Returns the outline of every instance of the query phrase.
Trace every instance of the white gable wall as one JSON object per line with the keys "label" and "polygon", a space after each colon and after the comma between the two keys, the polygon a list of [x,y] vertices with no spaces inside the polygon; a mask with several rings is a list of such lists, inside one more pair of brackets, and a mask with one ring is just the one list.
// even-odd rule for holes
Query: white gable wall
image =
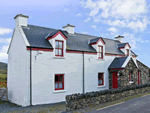
{"label": "white gable wall", "polygon": [[126,54],[127,54],[127,51],[125,50],[129,49],[129,56],[131,56],[131,48],[127,45],[126,44],[125,48],[121,49],[120,50]]}
{"label": "white gable wall", "polygon": [[29,100],[30,100],[29,95],[29,76],[30,71],[29,70],[29,51],[26,50],[26,46],[22,36],[20,32],[20,28],[16,27],[15,30],[14,35],[11,42],[10,48],[8,54],[8,70],[7,79],[8,93],[8,97],[9,101],[10,101],[19,105],[24,106],[30,105]]}

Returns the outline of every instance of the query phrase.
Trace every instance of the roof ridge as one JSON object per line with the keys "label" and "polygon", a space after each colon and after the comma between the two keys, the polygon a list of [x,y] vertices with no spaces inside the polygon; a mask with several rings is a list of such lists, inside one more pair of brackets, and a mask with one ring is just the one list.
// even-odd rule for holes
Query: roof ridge
{"label": "roof ridge", "polygon": [[[57,29],[45,27],[34,25],[28,24],[28,25],[38,27],[49,29],[57,30],[61,30],[59,29]],[[29,26],[27,26],[27,27],[28,27]]]}

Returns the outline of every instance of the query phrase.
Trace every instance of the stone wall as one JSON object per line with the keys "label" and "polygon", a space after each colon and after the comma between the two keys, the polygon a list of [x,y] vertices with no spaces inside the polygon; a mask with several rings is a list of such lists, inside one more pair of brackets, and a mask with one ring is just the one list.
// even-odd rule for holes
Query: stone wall
{"label": "stone wall", "polygon": [[96,105],[112,101],[122,98],[135,95],[143,93],[148,92],[150,91],[150,84],[143,84],[145,85],[140,85],[132,87],[128,87],[121,89],[114,89],[99,91],[95,92],[91,92],[84,94],[77,94],[67,95],[66,98],[66,111],[75,110],[81,108],[87,107],[92,105]]}
{"label": "stone wall", "polygon": [[149,73],[149,67],[148,67],[141,62],[137,60],[137,62],[140,72],[140,82],[141,84],[145,84],[150,82]]}

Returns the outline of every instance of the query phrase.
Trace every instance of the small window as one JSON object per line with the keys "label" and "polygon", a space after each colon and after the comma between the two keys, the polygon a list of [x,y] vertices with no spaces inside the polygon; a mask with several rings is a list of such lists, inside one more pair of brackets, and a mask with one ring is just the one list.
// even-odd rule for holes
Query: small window
{"label": "small window", "polygon": [[129,49],[127,49],[127,56],[129,56]]}
{"label": "small window", "polygon": [[63,57],[63,41],[60,41],[56,40],[55,43],[55,56],[58,56]]}
{"label": "small window", "polygon": [[56,74],[55,77],[55,90],[63,90],[64,88],[64,74]]}
{"label": "small window", "polygon": [[98,56],[99,54],[98,59],[103,59],[103,46],[98,46]]}
{"label": "small window", "polygon": [[98,86],[104,85],[104,74],[102,73],[98,73]]}

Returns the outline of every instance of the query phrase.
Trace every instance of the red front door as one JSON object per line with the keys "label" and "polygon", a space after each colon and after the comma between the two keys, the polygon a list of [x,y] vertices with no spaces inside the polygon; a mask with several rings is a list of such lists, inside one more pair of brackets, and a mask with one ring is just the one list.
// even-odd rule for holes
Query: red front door
{"label": "red front door", "polygon": [[117,89],[118,87],[118,79],[117,72],[113,72],[112,76],[114,76],[112,78],[113,82],[112,87],[113,85],[113,89]]}

